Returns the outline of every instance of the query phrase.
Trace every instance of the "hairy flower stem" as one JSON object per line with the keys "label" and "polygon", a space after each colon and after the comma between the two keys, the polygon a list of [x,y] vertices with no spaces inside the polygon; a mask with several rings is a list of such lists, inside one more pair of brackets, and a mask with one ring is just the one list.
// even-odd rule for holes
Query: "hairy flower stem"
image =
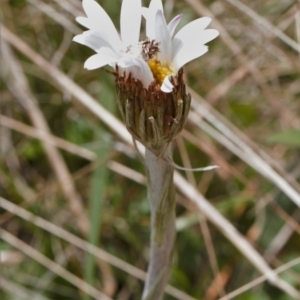
{"label": "hairy flower stem", "polygon": [[[160,157],[158,157],[150,151],[146,150],[145,158],[147,171],[148,185],[148,197],[151,209],[151,231],[150,254],[150,258],[146,280],[144,288],[142,300],[159,300],[163,297],[165,286],[168,280],[171,266],[173,247],[175,239],[175,197],[173,181],[173,168],[167,161]],[[171,158],[171,146],[169,145],[164,154]]]}

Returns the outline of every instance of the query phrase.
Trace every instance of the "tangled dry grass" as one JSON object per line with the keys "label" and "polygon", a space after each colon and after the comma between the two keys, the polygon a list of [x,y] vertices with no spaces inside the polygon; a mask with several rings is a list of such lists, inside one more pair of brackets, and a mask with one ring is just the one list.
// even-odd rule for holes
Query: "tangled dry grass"
{"label": "tangled dry grass", "polygon": [[[1,16],[0,157],[0,264],[0,299],[140,299],[147,264],[149,233],[149,209],[146,198],[144,167],[121,120],[117,107],[112,77],[102,70],[90,71],[83,70],[83,63],[91,51],[72,42],[72,37],[82,31],[74,21],[74,17],[83,14],[80,0],[1,0]],[[176,141],[175,162],[187,168],[217,164],[221,167],[216,171],[197,173],[178,171],[175,176],[177,192],[177,238],[172,275],[166,291],[166,299],[256,299],[299,299],[300,275],[300,187],[299,183],[300,169],[299,155],[300,139],[300,2],[295,0],[275,1],[205,0],[165,0],[165,7],[168,17],[184,12],[183,24],[201,16],[213,17],[212,27],[220,30],[220,37],[210,44],[209,53],[185,67],[185,74],[193,100],[189,121],[181,136]],[[120,1],[99,1],[118,24]]]}

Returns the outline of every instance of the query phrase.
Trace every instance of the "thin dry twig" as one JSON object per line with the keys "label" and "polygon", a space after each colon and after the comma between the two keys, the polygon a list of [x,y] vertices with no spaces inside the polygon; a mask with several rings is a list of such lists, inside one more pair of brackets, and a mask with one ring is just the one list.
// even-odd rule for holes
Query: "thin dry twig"
{"label": "thin dry twig", "polygon": [[[267,280],[267,276],[263,275],[243,286],[230,293],[223,297],[217,300],[228,300],[233,298],[254,287],[263,282]],[[274,273],[278,274],[287,270],[299,264],[300,262],[300,257],[297,258],[285,264],[274,270]]]}
{"label": "thin dry twig", "polygon": [[63,39],[59,47],[55,53],[54,54],[51,60],[51,63],[56,66],[59,66],[60,63],[64,57],[69,48],[71,44],[73,35],[67,30],[65,30],[64,33]]}
{"label": "thin dry twig", "polygon": [[236,0],[225,0],[254,20],[256,25],[260,31],[263,27],[264,31],[266,29],[271,33],[276,36],[289,46],[300,54],[300,52],[299,45],[293,40],[278,28],[269,22],[254,11],[251,8],[240,1]]}
{"label": "thin dry twig", "polygon": [[283,210],[280,206],[275,203],[272,203],[271,207],[273,208],[275,212],[279,215],[281,219],[285,221],[285,223],[272,240],[272,242],[271,242],[266,250],[264,255],[268,261],[272,261],[272,259],[274,259],[276,254],[284,247],[294,232],[298,233],[300,236],[300,226],[298,222],[300,221],[300,210],[296,209],[292,216],[291,216]]}
{"label": "thin dry twig", "polygon": [[213,18],[213,22],[214,28],[218,29],[220,33],[220,37],[228,47],[231,51],[234,56],[236,56],[240,64],[246,66],[249,70],[253,77],[264,92],[267,98],[276,110],[281,117],[284,122],[290,126],[299,126],[299,121],[295,114],[285,106],[272,90],[265,82],[264,78],[260,71],[243,52],[241,48],[236,41],[232,38],[228,32],[220,22],[215,18],[213,14],[202,2],[195,0],[184,0],[200,15],[204,15]]}
{"label": "thin dry twig", "polygon": [[48,143],[54,146],[65,150],[71,153],[79,156],[91,161],[96,160],[97,156],[94,152],[67,141],[63,139],[50,134],[49,132],[41,130],[42,129],[32,127],[16,120],[0,114],[0,124],[9,128],[17,131],[31,137],[35,138],[44,142],[44,143]]}
{"label": "thin dry twig", "polygon": [[[96,160],[97,156],[94,152],[65,140],[52,135],[47,132],[34,128],[16,120],[0,114],[0,124],[9,128],[17,131],[26,135],[37,139],[50,144],[58,148],[60,148],[71,153],[79,156],[88,160],[92,161]],[[146,178],[141,174],[126,166],[115,161],[109,160],[107,163],[107,167],[111,170],[121,175],[131,179],[141,184],[146,184]]]}
{"label": "thin dry twig", "polygon": [[216,210],[212,207],[210,203],[203,198],[182,176],[175,172],[175,177],[174,181],[180,191],[197,205],[197,206],[204,214],[223,234],[234,245],[235,245],[238,250],[245,255],[250,262],[261,272],[267,277],[270,282],[290,295],[296,299],[300,299],[300,293],[289,284],[278,277],[276,275],[273,271],[264,260],[249,243],[227,220]]}
{"label": "thin dry twig", "polygon": [[[54,1],[59,5],[66,11],[76,17],[80,15],[81,13],[83,16],[82,7],[81,3],[78,3],[80,4],[76,6],[76,1],[58,0],[52,0]],[[80,6],[80,10],[79,8]]]}
{"label": "thin dry twig", "polygon": [[[93,255],[98,258],[103,260],[120,269],[134,277],[144,281],[146,276],[145,272],[133,266],[109,253],[99,248],[72,234],[60,227],[42,218],[37,216],[7,200],[0,196],[0,206],[6,210],[28,221],[58,237],[65,240],[83,250]],[[194,298],[189,296],[185,293],[173,287],[168,285],[166,288],[166,292],[176,298],[182,300],[197,300]]]}
{"label": "thin dry twig", "polygon": [[[216,284],[215,286],[220,296],[224,296],[225,292],[224,287],[218,279],[221,279],[217,276],[220,272],[216,255],[211,236],[206,217],[200,213],[199,216],[199,222],[202,234],[203,235],[207,253],[208,255],[210,266],[213,274],[215,278],[214,280]],[[186,148],[181,137],[177,138],[177,142],[182,159],[184,167],[191,169],[192,167],[187,153]],[[194,173],[190,172],[186,172],[187,177],[189,182],[195,187],[197,187],[196,179],[195,178]]]}
{"label": "thin dry twig", "polygon": [[146,184],[146,180],[145,176],[138,172],[126,166],[115,161],[109,161],[107,165],[108,168],[113,171],[138,183],[141,184],[145,185]]}
{"label": "thin dry twig", "polygon": [[[240,131],[227,121],[225,123],[223,118],[207,103],[198,95],[194,92],[190,90],[192,93],[193,97],[197,97],[197,101],[192,101],[192,106],[196,112],[191,112],[189,120],[213,137],[250,166],[254,168],[265,177],[270,180],[288,196],[296,205],[300,207],[300,193],[299,195],[300,188],[299,184],[276,163],[272,160],[270,156],[263,151],[253,143],[249,144],[248,140],[245,140],[243,135]],[[210,125],[202,120],[202,118],[212,124]],[[277,169],[273,170],[272,166],[273,166]],[[214,127],[218,129],[217,131]]]}
{"label": "thin dry twig", "polygon": [[[10,71],[10,78],[5,78],[8,87],[25,109],[35,127],[51,135],[49,127],[45,119],[43,114],[37,105],[35,100],[28,87],[27,80],[20,65],[14,57],[5,41],[2,41],[2,54],[4,59],[9,62],[7,65]],[[54,146],[48,143],[42,143],[43,146],[50,162],[59,182],[62,191],[69,202],[70,208],[76,217],[80,228],[84,234],[87,234],[89,229],[89,222],[85,213],[85,210],[82,204],[82,200],[76,190],[66,164],[60,153],[58,151]]]}
{"label": "thin dry twig", "polygon": [[14,296],[18,297],[18,299],[32,300],[34,296],[35,297],[38,297],[38,299],[43,300],[51,300],[40,294],[37,295],[31,291],[13,282],[8,280],[2,276],[0,276],[0,287],[2,290],[7,292]]}
{"label": "thin dry twig", "polygon": [[0,228],[0,235],[3,240],[14,247],[18,249],[28,256],[56,274],[63,278],[78,288],[96,299],[111,300],[111,299],[101,292],[88,284],[84,281],[71,273],[36,250],[5,230]]}
{"label": "thin dry twig", "polygon": [[60,24],[74,34],[78,34],[80,33],[80,29],[70,21],[62,15],[60,14],[49,5],[45,4],[45,3],[38,0],[26,0],[29,2],[42,12],[47,15],[58,23]]}
{"label": "thin dry twig", "polygon": [[[185,139],[194,145],[202,149],[205,153],[211,157],[215,164],[219,166],[221,168],[217,169],[217,171],[224,179],[228,178],[233,175],[234,176],[240,181],[244,184],[249,187],[251,186],[251,181],[246,178],[242,173],[237,170],[226,161],[225,158],[220,155],[217,150],[213,144],[201,139],[199,139],[199,137],[196,133],[192,134],[188,131],[184,129],[183,130],[182,134]],[[224,175],[222,174],[227,173]]]}
{"label": "thin dry twig", "polygon": [[242,65],[234,71],[231,75],[227,77],[221,82],[214,87],[206,96],[206,101],[212,105],[216,105],[218,100],[222,97],[224,97],[232,87],[248,75],[249,72],[252,67],[255,66],[256,62],[259,59],[254,59],[249,62],[252,66],[250,67],[243,65]]}

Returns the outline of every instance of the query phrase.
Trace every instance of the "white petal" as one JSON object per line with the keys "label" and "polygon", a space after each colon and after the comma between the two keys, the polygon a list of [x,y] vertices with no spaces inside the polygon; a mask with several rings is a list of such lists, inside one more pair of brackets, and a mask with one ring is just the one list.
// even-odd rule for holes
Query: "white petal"
{"label": "white petal", "polygon": [[[103,53],[96,54],[92,56],[85,62],[84,67],[85,68],[89,70],[91,70],[99,68],[111,63],[116,62],[117,59],[116,58],[106,54],[104,50]],[[105,48],[101,48],[103,49]]]}
{"label": "white petal", "polygon": [[118,62],[118,66],[125,69],[125,68],[132,67],[130,66],[134,65],[134,63],[132,59],[133,58],[126,57],[122,57]]}
{"label": "white petal", "polygon": [[85,38],[83,34],[79,34],[79,35],[74,36],[72,40],[76,42],[84,45],[84,40]]}
{"label": "white petal", "polygon": [[163,8],[162,1],[160,0],[151,0],[149,7],[150,10],[153,11],[154,14],[156,14],[157,10],[161,10],[163,13]]}
{"label": "white petal", "polygon": [[152,40],[156,38],[155,35],[155,30],[156,14],[158,10],[164,11],[163,10],[162,0],[152,0],[150,3],[149,8],[142,7],[142,14],[146,20],[146,34],[148,38]]}
{"label": "white petal", "polygon": [[91,27],[91,23],[87,17],[85,17],[79,16],[81,17],[76,17],[76,21],[83,26],[89,29],[91,29],[92,25]]}
{"label": "white petal", "polygon": [[136,79],[140,80],[145,88],[148,88],[149,86],[153,81],[154,80],[153,75],[148,65],[143,59],[135,58],[123,58],[118,61],[118,64],[119,70],[121,74],[125,71],[127,77],[131,72],[132,77]]}
{"label": "white petal", "polygon": [[[190,61],[202,55],[208,51],[208,48],[203,45],[210,41],[218,36],[219,32],[214,29],[205,29],[212,19],[205,17],[196,20],[188,24],[179,31],[175,36],[173,40],[173,62],[177,70],[185,64]],[[181,46],[178,40],[182,42]]]}
{"label": "white petal", "polygon": [[216,38],[219,34],[219,33],[217,30],[213,29],[206,29],[201,31],[199,30],[191,31],[187,31],[186,30],[185,35],[176,35],[175,37],[180,39],[185,44],[191,44],[189,45],[195,44],[199,44],[203,45]]}
{"label": "white petal", "polygon": [[172,57],[172,48],[171,37],[162,10],[158,10],[156,14],[156,18],[155,31],[156,41],[160,43],[159,44],[160,52],[158,53],[158,57],[162,63],[168,62],[166,63],[170,64],[171,63]]}
{"label": "white petal", "polygon": [[146,36],[151,40],[155,39],[155,14],[152,12],[147,8],[143,7],[142,10],[142,14],[146,20]]}
{"label": "white petal", "polygon": [[85,45],[97,52],[99,51],[101,47],[106,46],[107,46],[107,44],[103,42],[101,38],[97,38],[99,37],[95,34],[92,34],[92,31],[87,31],[82,34],[78,35],[73,38],[73,42],[74,41],[80,44]]}
{"label": "white petal", "polygon": [[202,44],[205,44],[209,42],[219,36],[219,31],[215,29],[207,29],[202,32],[204,33],[199,34],[199,39]]}
{"label": "white petal", "polygon": [[122,44],[117,31],[115,27],[110,18],[104,10],[96,1],[92,0],[83,0],[83,7],[86,14],[89,20],[90,29],[97,31],[106,39],[109,44],[111,44],[114,49],[118,50],[122,48]]}
{"label": "white petal", "polygon": [[173,61],[175,56],[183,46],[184,45],[182,41],[182,40],[179,39],[175,37],[172,41],[172,61]]}
{"label": "white petal", "polygon": [[87,30],[89,31],[85,31],[81,34],[74,37],[73,40],[74,41],[87,46],[97,52],[99,51],[101,47],[110,47],[116,57],[120,57],[120,50],[115,48],[110,39],[108,38],[106,33],[93,30]]}
{"label": "white petal", "polygon": [[182,40],[184,44],[188,44],[192,45],[196,43],[199,43],[203,45],[207,43],[215,38],[219,35],[218,31],[214,29],[208,29],[204,30],[208,25],[211,22],[211,18],[205,17],[196,20],[188,24],[181,29],[175,36],[175,38]]}
{"label": "white petal", "polygon": [[193,34],[194,39],[199,33],[199,32],[203,31],[209,24],[211,22],[211,18],[207,17],[203,17],[195,20],[189,23],[185,26],[177,33],[175,37],[176,37],[183,40],[187,34],[189,36]]}
{"label": "white petal", "polygon": [[168,29],[171,37],[172,37],[178,24],[179,24],[182,18],[183,14],[179,14],[181,15],[178,15],[172,19],[168,25]]}
{"label": "white petal", "polygon": [[121,34],[122,40],[125,45],[126,46],[136,44],[139,40],[140,29],[141,23],[141,0],[123,0],[122,4],[121,13]]}
{"label": "white petal", "polygon": [[179,51],[174,58],[173,64],[174,64],[176,70],[178,70],[187,63],[194,59],[199,57],[206,53],[208,51],[208,47],[204,45],[195,45],[191,47],[189,46],[184,45]]}
{"label": "white petal", "polygon": [[87,30],[89,31],[85,31],[81,34],[77,35],[73,38],[73,41],[83,45],[87,46],[97,52],[103,47],[107,47],[111,49],[112,55],[116,57],[120,57],[118,55],[107,41],[107,39],[103,38],[100,33],[96,32],[92,30]]}
{"label": "white petal", "polygon": [[111,66],[113,66],[119,59],[119,57],[115,55],[115,53],[108,47],[102,47],[98,52],[98,54],[103,56],[106,57],[109,62],[107,64]]}
{"label": "white petal", "polygon": [[164,80],[162,86],[161,84],[161,88],[160,88],[163,92],[168,93],[172,92],[174,86],[173,85],[170,81],[170,77],[173,75],[168,75],[170,76],[166,76]]}

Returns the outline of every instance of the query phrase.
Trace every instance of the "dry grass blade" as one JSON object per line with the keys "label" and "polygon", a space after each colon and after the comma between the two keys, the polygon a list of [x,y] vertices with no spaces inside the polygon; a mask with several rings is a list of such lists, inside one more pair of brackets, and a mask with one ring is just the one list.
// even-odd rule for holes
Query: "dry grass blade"
{"label": "dry grass blade", "polygon": [[[288,196],[296,205],[300,207],[300,202],[299,185],[287,174],[280,168],[282,175],[278,174],[272,167],[272,165],[278,166],[276,163],[268,164],[265,158],[272,162],[271,158],[265,153],[257,147],[258,149],[253,150],[252,146],[245,141],[237,134],[238,130],[234,132],[228,127],[211,107],[203,101],[199,102],[199,95],[197,101],[192,102],[192,106],[199,116],[191,112],[189,120],[213,137],[241,159],[255,169],[265,177],[270,180]],[[212,126],[203,121],[202,118],[208,121]],[[202,119],[198,119],[200,115]],[[215,130],[215,126],[219,131]],[[293,182],[294,186],[290,183]],[[299,188],[296,190],[294,187]]]}
{"label": "dry grass blade", "polygon": [[96,154],[88,149],[84,148],[60,138],[54,136],[45,131],[32,127],[8,117],[4,116],[5,115],[0,115],[0,124],[9,128],[17,131],[26,135],[40,140],[46,143],[48,143],[54,146],[65,150],[71,153],[79,156],[91,161],[96,159]]}
{"label": "dry grass blade", "polygon": [[250,71],[250,69],[254,67],[258,59],[254,59],[248,63],[252,65],[250,67],[243,65],[242,65],[237,69],[229,76],[225,78],[222,82],[217,85],[210,91],[209,92],[206,97],[206,101],[212,105],[216,105],[218,100],[222,97],[223,97],[228,93],[231,88],[245,77],[247,76]]}
{"label": "dry grass blade", "polygon": [[184,0],[200,15],[205,15],[213,18],[213,22],[214,28],[218,29],[220,33],[220,37],[228,47],[239,62],[239,63],[247,68],[257,83],[263,91],[267,99],[281,117],[282,121],[292,127],[299,125],[299,121],[294,112],[284,105],[281,100],[272,90],[269,85],[265,83],[265,79],[261,72],[249,58],[243,53],[242,49],[236,41],[232,37],[221,23],[216,19],[211,11],[201,2],[194,0]]}
{"label": "dry grass blade", "polygon": [[[1,197],[0,198],[0,206],[6,210],[28,221],[58,237],[65,240],[79,248],[94,255],[98,258],[120,269],[134,277],[144,281],[146,274],[145,272],[135,267],[99,248],[98,248],[82,239],[57,226],[56,225],[37,216]],[[182,300],[195,300],[194,298],[189,296],[185,293],[171,286],[167,286],[166,292],[176,298]]]}
{"label": "dry grass blade", "polygon": [[[6,78],[7,84],[11,91],[23,106],[28,114],[32,122],[36,127],[50,135],[50,129],[41,111],[37,105],[28,87],[28,84],[25,76],[19,64],[14,57],[5,41],[2,41],[1,45],[2,47],[2,54],[4,59],[10,63],[6,65],[9,66],[10,73],[10,78]],[[78,224],[83,233],[87,233],[89,229],[89,223],[79,195],[76,191],[74,184],[69,172],[66,164],[61,155],[55,147],[48,143],[43,143],[44,148],[53,169],[58,179],[62,191],[69,202],[70,208],[74,214],[78,219]]]}
{"label": "dry grass blade", "polygon": [[142,174],[135,171],[134,170],[127,167],[126,166],[114,161],[109,161],[107,167],[108,165],[108,168],[117,173],[123,176],[131,179],[138,183],[145,185],[146,183],[146,178]]}
{"label": "dry grass blade", "polygon": [[[50,144],[58,148],[60,148],[71,153],[79,156],[88,160],[93,161],[96,159],[96,154],[92,151],[69,142],[65,140],[52,135],[47,132],[37,129],[15,120],[7,117],[3,115],[0,115],[0,124],[9,128],[17,131],[26,135],[37,139]],[[146,180],[144,176],[137,172],[117,162],[113,161],[108,161],[107,167],[113,171],[121,175],[132,179],[137,182],[141,184],[145,184]]]}
{"label": "dry grass blade", "polygon": [[14,247],[18,249],[31,258],[38,262],[45,267],[66,280],[78,288],[96,299],[111,300],[111,299],[93,287],[89,285],[84,281],[74,275],[56,263],[46,257],[32,247],[28,245],[5,230],[0,228],[0,235],[1,239],[9,244]]}
{"label": "dry grass blade", "polygon": [[23,287],[12,282],[1,276],[0,277],[0,289],[7,292],[8,293],[17,297],[18,297],[18,299],[32,300],[34,296],[35,297],[38,297],[38,299],[43,300],[49,300],[49,299],[39,294],[40,295],[35,294],[29,290]]}
{"label": "dry grass blade", "polygon": [[295,16],[296,28],[297,39],[298,45],[299,59],[300,61],[300,3],[298,3],[298,8]]}
{"label": "dry grass blade", "polygon": [[272,261],[275,257],[284,247],[295,232],[299,234],[300,236],[300,226],[298,222],[300,221],[300,210],[296,209],[294,213],[291,216],[288,214],[280,207],[276,204],[272,204],[272,207],[277,214],[285,221],[285,223],[275,236],[269,245],[265,252],[264,256],[266,257],[267,261]]}
{"label": "dry grass blade", "polygon": [[200,96],[189,87],[189,91],[192,95],[195,100],[192,104],[193,104],[193,108],[199,115],[222,133],[224,137],[226,137],[245,153],[252,153],[259,157],[276,170],[280,175],[284,176],[285,180],[296,190],[300,193],[300,187],[299,183],[295,180],[293,176],[287,173],[278,162],[273,159],[250,139],[246,135],[227,119],[223,116]]}
{"label": "dry grass blade", "polygon": [[[209,259],[210,266],[215,278],[214,280],[216,284],[215,285],[219,295],[221,296],[225,295],[224,287],[218,279],[218,275],[220,272],[217,259],[216,254],[212,240],[212,239],[208,225],[207,220],[203,214],[199,214],[199,222],[201,230],[204,240]],[[184,167],[191,169],[192,167],[186,148],[181,137],[177,137],[177,142],[182,159]],[[191,172],[186,172],[187,177],[189,182],[196,188],[197,186],[196,180],[194,174]]]}
{"label": "dry grass blade", "polygon": [[177,173],[175,175],[175,182],[179,190],[187,197],[191,200],[196,203],[197,206],[212,223],[230,240],[249,261],[261,272],[267,277],[270,282],[290,295],[296,299],[300,299],[300,293],[293,287],[283,280],[278,277],[259,254],[239,232],[216,210],[212,207],[210,203],[203,198],[182,176]]}
{"label": "dry grass blade", "polygon": [[218,169],[219,173],[222,178],[227,178],[231,176],[232,175],[234,176],[243,183],[250,188],[251,182],[240,172],[235,168],[229,164],[226,160],[217,150],[213,145],[212,143],[209,143],[200,139],[195,135],[186,130],[183,130],[183,137],[188,141],[194,145],[197,146],[203,150],[212,160],[216,165],[220,167],[220,169]]}
{"label": "dry grass blade", "polygon": [[[40,140],[44,142],[49,143],[53,145],[58,148],[68,151],[68,152],[79,156],[88,160],[93,161],[96,159],[96,155],[91,151],[87,149],[66,141],[66,140],[53,136],[46,132],[41,131],[25,124],[12,119],[2,115],[0,115],[0,124],[9,128],[13,129],[26,135]],[[144,185],[146,182],[146,178],[141,174],[113,160],[107,162],[107,167],[111,170],[123,176],[131,179],[139,183]]]}
{"label": "dry grass blade", "polygon": [[[267,280],[267,277],[266,276],[262,276],[258,278],[234,291],[219,299],[217,300],[229,300],[235,297],[252,288],[256,286],[266,280]],[[297,258],[285,264],[274,270],[274,273],[278,274],[283,272],[299,264],[300,262],[300,257]]]}
{"label": "dry grass blade", "polygon": [[269,30],[271,33],[279,38],[293,49],[299,53],[300,53],[299,45],[293,40],[279,29],[273,25],[264,18],[260,16],[248,6],[241,2],[242,1],[234,0],[225,0],[228,2],[250,17],[255,21],[255,24],[259,25],[258,28],[261,29],[261,28]]}
{"label": "dry grass blade", "polygon": [[72,14],[73,14],[74,17],[76,17],[84,13],[78,9],[79,5],[76,6],[76,2],[74,1],[70,1],[72,2],[65,0],[52,0],[54,1],[64,9],[68,12]]}
{"label": "dry grass blade", "polygon": [[80,31],[77,26],[76,26],[71,22],[67,19],[63,17],[58,13],[50,6],[38,0],[26,0],[29,2],[44,13],[60,24],[68,30],[74,34],[76,34],[80,33]]}

